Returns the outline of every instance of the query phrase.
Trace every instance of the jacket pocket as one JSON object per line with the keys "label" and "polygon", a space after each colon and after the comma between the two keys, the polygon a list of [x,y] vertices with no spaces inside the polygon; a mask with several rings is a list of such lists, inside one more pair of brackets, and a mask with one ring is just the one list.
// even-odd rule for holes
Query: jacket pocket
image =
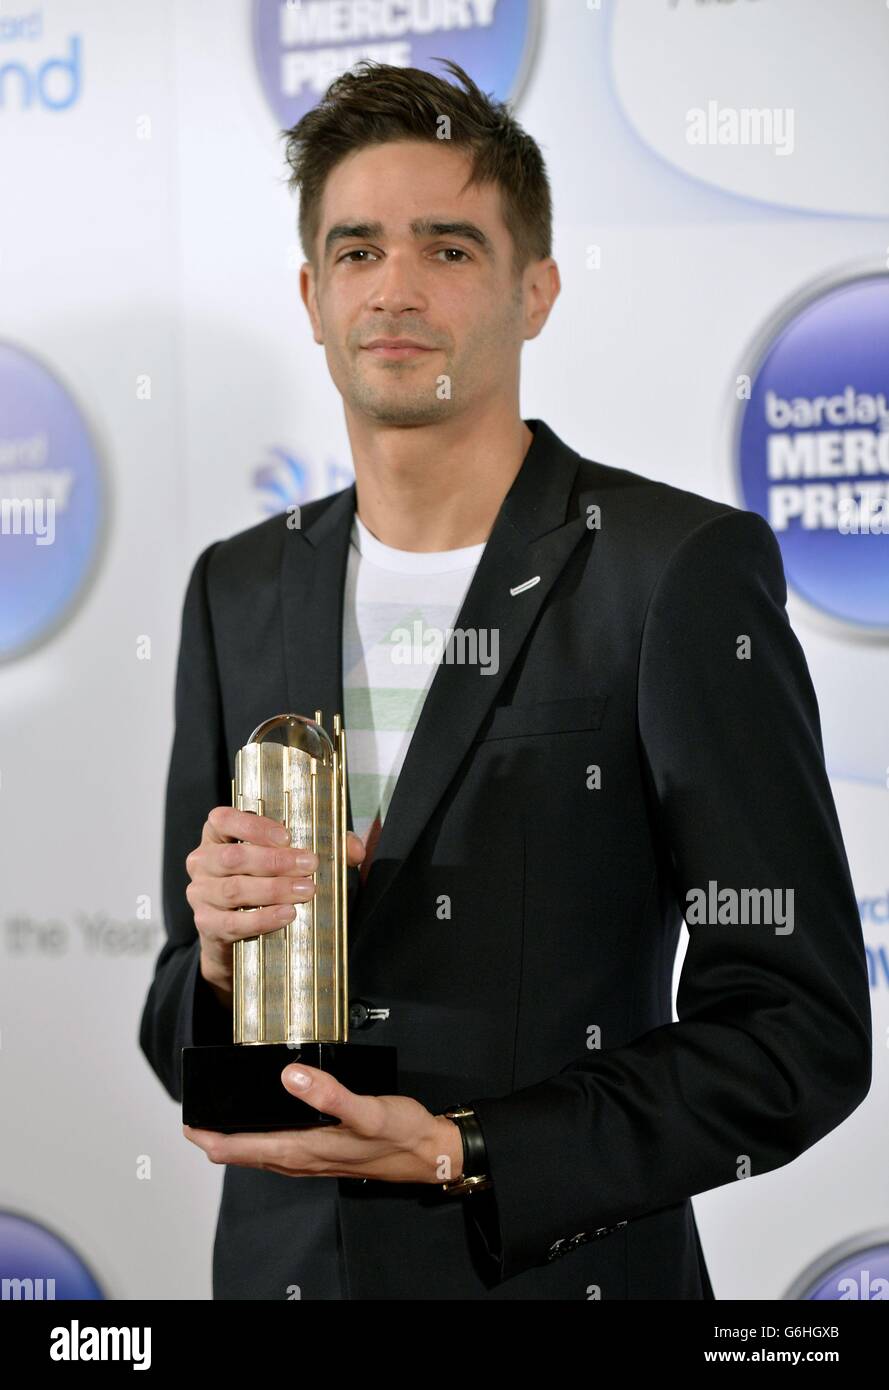
{"label": "jacket pocket", "polygon": [[604,694],[517,705],[502,706],[495,708],[482,727],[474,742],[486,742],[492,740],[595,729],[601,725],[607,698]]}

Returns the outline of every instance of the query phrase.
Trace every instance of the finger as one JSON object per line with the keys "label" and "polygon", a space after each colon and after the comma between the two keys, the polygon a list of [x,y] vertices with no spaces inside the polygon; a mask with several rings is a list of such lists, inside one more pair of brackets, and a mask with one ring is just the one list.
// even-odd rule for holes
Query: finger
{"label": "finger", "polygon": [[[225,846],[237,841],[251,849],[259,849],[271,857],[262,861],[262,867],[271,870],[279,867],[273,856],[275,851],[289,853],[290,835],[286,826],[274,819],[226,806],[212,808],[205,823],[202,844],[206,846]],[[367,853],[364,841],[352,830],[347,835],[347,859],[350,864],[359,865]],[[309,846],[294,846],[293,853],[299,855],[314,855]],[[281,870],[286,872],[290,863],[285,857],[281,863]]]}
{"label": "finger", "polygon": [[201,897],[204,902],[223,910],[292,904],[308,901],[315,895],[315,884],[310,876],[263,878],[247,875],[229,875],[221,878],[206,878],[201,884]]}
{"label": "finger", "polygon": [[213,1163],[239,1166],[264,1167],[273,1163],[283,1166],[291,1173],[299,1173],[301,1161],[310,1162],[309,1155],[301,1156],[298,1131],[272,1132],[249,1132],[228,1135],[211,1130],[183,1126],[183,1135],[205,1152]]}
{"label": "finger", "polygon": [[308,847],[272,849],[240,842],[206,842],[190,858],[192,867],[205,875],[224,877],[237,874],[246,874],[261,877],[306,877],[316,871],[319,865],[319,856]]}
{"label": "finger", "polygon": [[[377,1097],[361,1095],[352,1092],[329,1073],[300,1062],[286,1066],[282,1073],[282,1083],[291,1094],[305,1101],[323,1114],[334,1116],[354,1134],[364,1138],[379,1137],[385,1122],[385,1108]],[[308,1079],[308,1086],[298,1080],[300,1076]]]}
{"label": "finger", "polygon": [[219,806],[211,809],[204,827],[204,841],[222,843],[231,840],[239,840],[258,845],[280,847],[287,846],[290,841],[289,831],[281,822],[265,816],[227,806]]}
{"label": "finger", "polygon": [[281,904],[253,909],[224,911],[201,902],[194,910],[195,925],[203,941],[229,946],[240,940],[253,938],[262,934],[279,930],[296,917],[296,910],[293,904]]}
{"label": "finger", "polygon": [[260,1166],[266,1157],[271,1158],[271,1152],[268,1147],[263,1153],[263,1142],[275,1136],[262,1133],[248,1133],[236,1135],[228,1135],[213,1130],[191,1127],[183,1123],[183,1135],[203,1151],[212,1162],[225,1164],[237,1161],[235,1155],[239,1154],[242,1162],[248,1151],[256,1166]]}

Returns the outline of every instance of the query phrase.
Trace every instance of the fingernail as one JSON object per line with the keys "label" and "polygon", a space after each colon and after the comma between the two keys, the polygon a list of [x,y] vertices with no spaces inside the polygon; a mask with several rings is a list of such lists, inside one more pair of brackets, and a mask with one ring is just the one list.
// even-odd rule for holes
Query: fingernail
{"label": "fingernail", "polygon": [[290,1068],[288,1072],[288,1079],[291,1083],[304,1089],[309,1087],[311,1083],[311,1078],[305,1073],[295,1068]]}
{"label": "fingernail", "polygon": [[280,845],[285,845],[290,843],[290,833],[287,828],[282,826],[273,830],[271,836],[273,842]]}

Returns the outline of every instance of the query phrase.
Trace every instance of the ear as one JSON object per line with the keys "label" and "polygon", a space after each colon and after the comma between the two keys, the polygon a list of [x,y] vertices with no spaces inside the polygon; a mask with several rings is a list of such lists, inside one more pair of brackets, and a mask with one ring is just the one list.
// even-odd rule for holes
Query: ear
{"label": "ear", "polygon": [[317,305],[317,299],[316,280],[314,268],[310,262],[304,262],[300,269],[300,293],[309,315],[312,326],[315,343],[321,344],[324,342],[322,327]]}
{"label": "ear", "polygon": [[525,301],[525,339],[535,338],[542,331],[561,288],[560,276],[557,264],[553,258],[545,258],[530,265],[525,269],[523,290]]}

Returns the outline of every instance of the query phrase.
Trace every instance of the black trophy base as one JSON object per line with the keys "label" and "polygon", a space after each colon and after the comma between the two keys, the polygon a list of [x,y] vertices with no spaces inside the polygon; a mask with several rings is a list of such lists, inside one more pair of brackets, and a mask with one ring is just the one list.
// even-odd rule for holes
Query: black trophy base
{"label": "black trophy base", "polygon": [[230,1133],[306,1128],[339,1123],[337,1117],[326,1115],[287,1091],[280,1077],[285,1066],[300,1061],[329,1073],[354,1093],[372,1095],[397,1094],[396,1048],[392,1046],[346,1043],[310,1042],[306,1043],[235,1044],[186,1047],[182,1049],[182,1121],[188,1126]]}

